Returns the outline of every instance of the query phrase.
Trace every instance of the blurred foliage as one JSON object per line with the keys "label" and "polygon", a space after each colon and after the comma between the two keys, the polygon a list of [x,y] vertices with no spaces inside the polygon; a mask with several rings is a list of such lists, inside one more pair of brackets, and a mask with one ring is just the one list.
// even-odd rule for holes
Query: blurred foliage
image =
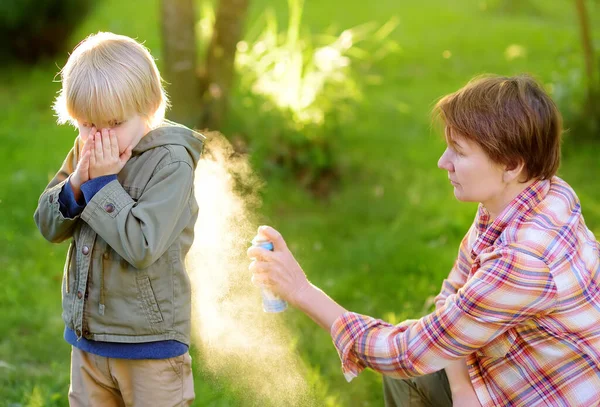
{"label": "blurred foliage", "polygon": [[65,51],[71,34],[79,23],[83,22],[92,5],[94,4],[93,0],[1,0],[0,5],[0,36],[3,40],[0,50],[0,59],[14,59],[31,64],[44,57],[50,57]]}
{"label": "blurred foliage", "polygon": [[538,16],[542,14],[540,9],[534,1],[530,0],[484,0],[480,2],[480,8],[484,9],[488,9],[511,15],[519,14],[533,16]]}
{"label": "blurred foliage", "polygon": [[[369,76],[369,66],[400,47],[387,36],[397,27],[397,19],[393,18],[383,25],[368,23],[336,33],[331,28],[316,36],[301,31],[303,0],[288,0],[289,16],[288,27],[280,29],[273,11],[268,9],[237,47],[236,65],[239,78],[238,95],[232,102],[232,112],[248,134],[245,141],[251,143],[260,167],[270,173],[276,172],[285,177],[292,176],[316,195],[327,195],[338,175],[340,165],[336,156],[336,134],[357,120],[356,107],[361,102],[364,86],[381,82],[375,75]],[[211,36],[207,29],[215,14],[205,9],[204,20],[199,23],[201,41]]]}
{"label": "blurred foliage", "polygon": [[[597,38],[595,45],[592,38],[583,38],[579,37],[579,44],[575,43],[563,50],[556,61],[555,69],[552,73],[552,83],[548,89],[559,106],[564,117],[567,129],[566,142],[585,143],[591,140],[600,141],[600,70],[595,67],[600,61],[600,55],[593,50],[600,49],[600,43]],[[512,17],[544,18],[543,8],[547,4],[539,0],[482,0],[479,4],[480,9]],[[600,1],[582,1],[587,10],[584,18],[594,20],[593,15],[599,11]],[[526,50],[511,45],[507,50],[505,55],[509,60],[526,55]],[[581,60],[589,59],[594,70],[586,76],[586,71],[573,60]],[[574,18],[574,22],[578,22],[580,31],[584,30],[581,19]],[[572,9],[576,9],[576,2],[572,0],[566,2]]]}
{"label": "blurred foliage", "polygon": [[[556,59],[555,69],[552,73],[552,83],[547,86],[554,100],[559,106],[564,119],[566,128],[565,141],[571,142],[584,141],[593,139],[600,140],[600,113],[596,110],[600,103],[600,94],[588,94],[588,89],[585,85],[584,71],[579,67],[574,66],[574,60],[582,58],[577,54],[565,52]],[[595,101],[596,111],[594,113],[594,103],[590,103],[590,97]]]}

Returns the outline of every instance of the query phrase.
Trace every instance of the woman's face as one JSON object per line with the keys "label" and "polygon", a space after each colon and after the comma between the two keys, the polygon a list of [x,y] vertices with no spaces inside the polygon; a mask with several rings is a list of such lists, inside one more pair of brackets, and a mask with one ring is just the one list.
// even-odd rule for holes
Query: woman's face
{"label": "woman's face", "polygon": [[454,195],[458,200],[468,202],[481,202],[486,206],[493,207],[495,202],[503,200],[506,186],[504,179],[504,167],[491,160],[478,144],[462,137],[452,136],[456,147],[448,146],[438,161],[438,167],[447,171],[449,179],[454,188]]}

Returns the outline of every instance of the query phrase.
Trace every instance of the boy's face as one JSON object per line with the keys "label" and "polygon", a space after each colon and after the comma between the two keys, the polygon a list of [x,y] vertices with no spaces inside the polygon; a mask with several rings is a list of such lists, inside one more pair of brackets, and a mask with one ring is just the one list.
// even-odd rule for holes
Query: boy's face
{"label": "boy's face", "polygon": [[90,123],[83,121],[77,121],[80,137],[83,145],[87,140],[87,139],[90,134],[92,127],[96,127],[96,131],[100,131],[104,128],[113,130],[116,134],[119,146],[119,152],[122,153],[130,146],[135,147],[144,135],[150,131],[150,128],[146,120],[141,115],[136,115],[120,122],[112,121],[107,124],[100,124],[104,127],[97,127],[94,123]]}

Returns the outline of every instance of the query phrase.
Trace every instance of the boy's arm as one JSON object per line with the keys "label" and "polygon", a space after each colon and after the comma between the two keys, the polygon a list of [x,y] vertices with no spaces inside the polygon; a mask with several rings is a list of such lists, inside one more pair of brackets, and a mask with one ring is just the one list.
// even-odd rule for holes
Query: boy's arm
{"label": "boy's arm", "polygon": [[70,182],[70,176],[65,183],[59,195],[59,208],[64,217],[70,218],[74,218],[80,215],[84,208],[86,202],[78,202],[77,198],[75,197],[75,193],[72,186]]}
{"label": "boy's arm", "polygon": [[59,197],[68,178],[73,172],[77,161],[78,149],[78,142],[79,138],[76,138],[74,147],[70,150],[61,167],[40,196],[34,216],[35,223],[43,236],[49,241],[55,243],[59,243],[72,236],[73,230],[79,220],[79,216],[69,217],[65,210],[61,211],[61,205],[59,201]]}
{"label": "boy's arm", "polygon": [[81,215],[82,219],[122,257],[133,266],[139,269],[148,267],[162,256],[189,223],[193,215],[189,202],[193,189],[193,168],[188,162],[177,161],[165,165],[156,171],[139,199],[135,202],[117,180],[110,181],[90,199]]}

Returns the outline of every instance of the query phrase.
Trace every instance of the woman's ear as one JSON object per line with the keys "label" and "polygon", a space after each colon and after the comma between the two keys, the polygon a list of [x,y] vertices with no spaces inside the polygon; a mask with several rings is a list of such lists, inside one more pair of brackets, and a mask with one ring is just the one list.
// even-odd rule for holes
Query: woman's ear
{"label": "woman's ear", "polygon": [[522,177],[524,170],[525,165],[524,161],[520,160],[516,164],[506,165],[504,169],[503,176],[503,181],[506,183],[510,183],[516,180],[519,182]]}

